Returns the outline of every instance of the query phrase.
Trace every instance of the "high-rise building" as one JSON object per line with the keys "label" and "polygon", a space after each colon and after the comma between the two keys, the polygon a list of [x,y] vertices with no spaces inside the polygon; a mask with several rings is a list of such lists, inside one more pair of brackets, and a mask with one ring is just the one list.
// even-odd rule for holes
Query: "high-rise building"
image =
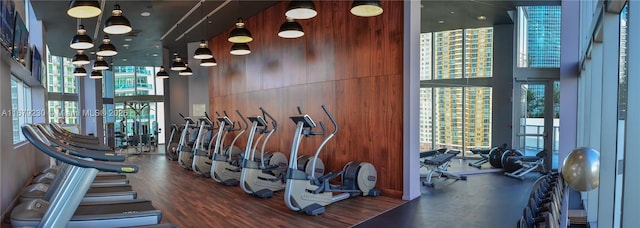
{"label": "high-rise building", "polygon": [[493,28],[479,28],[476,29],[455,30],[423,34],[421,36],[421,79],[436,85],[441,82],[442,87],[436,86],[421,89],[420,122],[420,132],[421,150],[425,150],[446,147],[450,149],[469,150],[469,149],[490,147],[491,123],[491,87],[457,86],[448,86],[446,80],[451,79],[491,77],[493,65]]}
{"label": "high-rise building", "polygon": [[559,68],[560,64],[560,49],[561,15],[561,10],[560,6],[534,6],[530,7],[523,7],[524,16],[527,22],[526,29],[527,55],[528,67],[535,68]]}

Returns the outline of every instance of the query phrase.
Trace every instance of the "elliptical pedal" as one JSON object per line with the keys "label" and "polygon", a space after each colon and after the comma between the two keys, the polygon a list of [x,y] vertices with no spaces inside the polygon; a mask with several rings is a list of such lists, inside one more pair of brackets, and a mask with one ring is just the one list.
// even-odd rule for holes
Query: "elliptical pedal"
{"label": "elliptical pedal", "polygon": [[323,214],[325,211],[325,207],[320,205],[316,203],[314,203],[302,209],[301,212],[303,212],[308,215],[314,215],[312,216]]}
{"label": "elliptical pedal", "polygon": [[255,196],[259,198],[269,198],[273,197],[274,193],[274,192],[268,189],[262,189],[255,192],[254,193]]}
{"label": "elliptical pedal", "polygon": [[230,179],[226,180],[223,180],[225,181],[221,182],[223,185],[230,186],[235,186],[239,185],[239,181],[235,179]]}

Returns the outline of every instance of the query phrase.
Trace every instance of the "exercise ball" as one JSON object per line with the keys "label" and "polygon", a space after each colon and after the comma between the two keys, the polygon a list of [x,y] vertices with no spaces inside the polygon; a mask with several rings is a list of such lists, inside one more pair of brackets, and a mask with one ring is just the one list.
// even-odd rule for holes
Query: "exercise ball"
{"label": "exercise ball", "polygon": [[567,184],[572,188],[578,191],[583,192],[589,191],[597,188],[599,184],[600,153],[594,149],[583,147],[573,150],[565,159],[562,165],[562,176]]}

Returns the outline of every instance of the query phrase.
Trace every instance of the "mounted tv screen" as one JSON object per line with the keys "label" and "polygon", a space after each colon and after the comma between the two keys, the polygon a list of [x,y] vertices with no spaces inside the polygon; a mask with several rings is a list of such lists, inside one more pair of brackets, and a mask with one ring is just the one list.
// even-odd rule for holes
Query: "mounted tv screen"
{"label": "mounted tv screen", "polygon": [[15,5],[14,0],[1,0],[0,3],[0,44],[10,51],[13,44],[14,35]]}
{"label": "mounted tv screen", "polygon": [[31,62],[31,71],[34,78],[41,84],[42,84],[42,71],[41,66],[43,65],[41,55],[36,46],[33,46],[32,51],[33,49],[33,58]]}
{"label": "mounted tv screen", "polygon": [[19,14],[15,14],[14,38],[12,53],[12,57],[20,63],[26,66],[26,59],[29,47],[29,33],[22,19]]}

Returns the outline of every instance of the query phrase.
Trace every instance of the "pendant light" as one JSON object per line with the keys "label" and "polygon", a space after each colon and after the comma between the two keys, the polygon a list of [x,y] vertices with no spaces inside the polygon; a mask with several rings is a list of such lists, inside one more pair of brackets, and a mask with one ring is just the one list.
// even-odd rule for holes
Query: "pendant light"
{"label": "pendant light", "polygon": [[173,71],[179,71],[186,70],[186,65],[182,60],[180,56],[176,53],[174,53],[175,58],[173,63],[172,64],[170,69]]}
{"label": "pendant light", "polygon": [[123,16],[123,12],[121,9],[119,4],[115,4],[112,13],[111,17],[109,17],[105,23],[105,27],[103,29],[104,32],[108,34],[125,34],[133,30],[129,21],[126,17]]}
{"label": "pendant light", "polygon": [[[193,59],[208,59],[213,57],[213,56],[210,49],[208,48],[206,43],[204,39],[203,41],[202,39],[199,45],[199,48],[196,49],[194,55]],[[203,9],[202,4],[203,6],[203,1],[201,1],[200,6],[201,11],[201,15],[203,15]],[[206,36],[205,29],[203,28],[201,30],[203,38]],[[206,23],[208,23],[209,21],[207,16],[206,19]],[[206,27],[207,24],[205,24],[203,27]]]}
{"label": "pendant light", "polygon": [[242,19],[243,18],[239,18],[236,23],[236,28],[234,28],[231,32],[229,36],[228,41],[234,43],[247,43],[252,41],[253,39],[249,30],[244,27],[244,23]]}
{"label": "pendant light", "polygon": [[103,56],[98,56],[97,55],[96,60],[93,65],[93,69],[96,70],[108,70],[109,68],[109,64],[105,61]]}
{"label": "pendant light", "polygon": [[251,51],[247,43],[234,43],[231,48],[230,53],[230,54],[235,55],[246,55],[251,53]]}
{"label": "pendant light", "polygon": [[164,79],[169,78],[169,74],[168,73],[165,69],[164,66],[161,66],[159,70],[156,75],[156,78],[160,79]]}
{"label": "pendant light", "polygon": [[207,59],[202,59],[200,63],[200,66],[207,67],[213,66],[217,66],[217,62],[214,57]]}
{"label": "pendant light", "polygon": [[351,13],[357,16],[366,17],[370,17],[379,15],[383,13],[383,9],[381,4],[380,1],[372,1],[358,0],[354,0],[352,4]]}
{"label": "pendant light", "polygon": [[87,75],[87,71],[85,70],[83,66],[79,65],[75,67],[73,72],[73,76],[85,76]]}
{"label": "pendant light", "polygon": [[78,28],[77,33],[72,39],[70,43],[70,47],[73,49],[88,49],[94,47],[94,45],[91,37],[86,34],[87,31],[85,29],[83,25],[79,25]]}
{"label": "pendant light", "polygon": [[283,38],[298,38],[303,36],[304,32],[302,26],[297,22],[295,22],[293,18],[288,17],[285,22],[281,25],[279,30],[278,35],[279,36]]}
{"label": "pendant light", "polygon": [[101,8],[100,7],[100,3],[97,1],[72,0],[70,3],[69,8],[67,11],[67,14],[72,17],[77,18],[90,18],[95,17],[101,14],[102,12]]}
{"label": "pendant light", "polygon": [[77,53],[73,56],[72,63],[72,64],[77,65],[82,65],[89,64],[90,62],[89,58],[85,53],[84,55],[84,50],[77,50]]}
{"label": "pendant light", "polygon": [[185,64],[185,69],[179,72],[179,75],[184,76],[189,76],[193,75],[193,71],[192,70],[188,65],[189,64]]}
{"label": "pendant light", "polygon": [[114,56],[118,53],[116,48],[111,42],[110,44],[110,39],[108,35],[105,35],[103,39],[103,43],[100,45],[98,50],[96,53],[97,55],[102,56]]}
{"label": "pendant light", "polygon": [[293,0],[287,5],[287,8],[285,14],[287,17],[295,19],[309,19],[315,17],[317,14],[313,1]]}
{"label": "pendant light", "polygon": [[101,71],[97,70],[94,69],[91,73],[89,77],[89,78],[94,79],[102,79],[103,77],[103,75]]}

